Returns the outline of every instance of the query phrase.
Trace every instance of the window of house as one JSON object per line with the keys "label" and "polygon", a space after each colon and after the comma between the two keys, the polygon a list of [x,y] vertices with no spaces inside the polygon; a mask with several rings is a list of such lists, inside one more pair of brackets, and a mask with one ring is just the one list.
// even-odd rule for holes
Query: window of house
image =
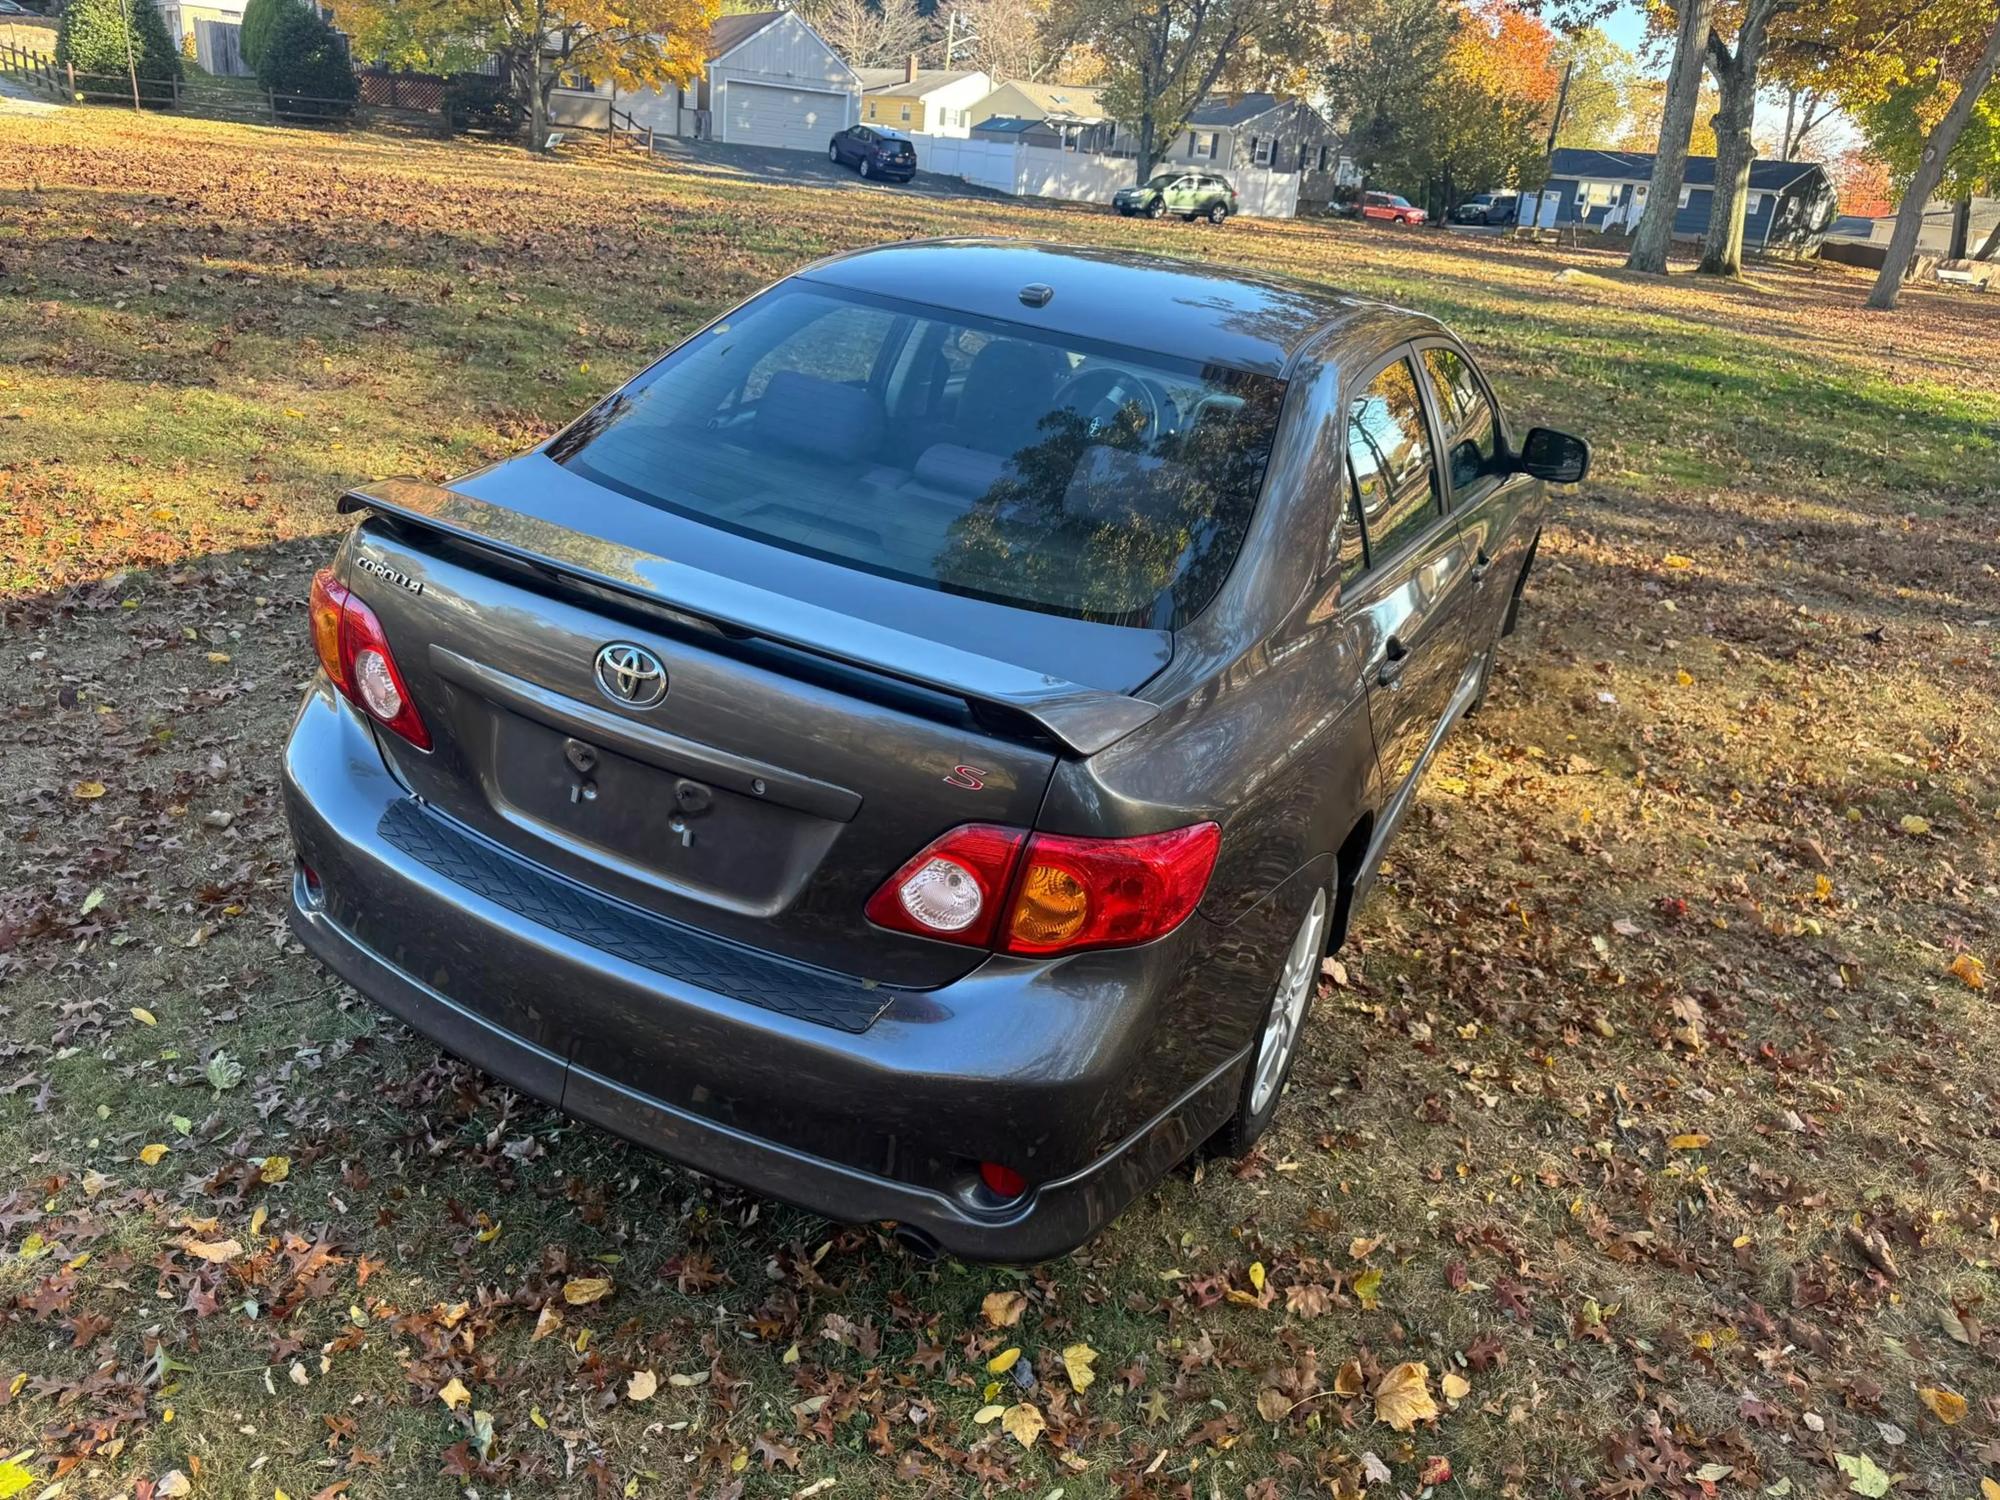
{"label": "window of house", "polygon": [[1414,370],[1407,359],[1399,359],[1380,372],[1350,406],[1349,443],[1350,473],[1363,516],[1370,564],[1378,566],[1398,554],[1439,516],[1441,509],[1433,458],[1433,446]]}
{"label": "window of house", "polygon": [[1318,170],[1322,172],[1329,171],[1333,163],[1333,153],[1331,145],[1323,145],[1319,148],[1318,161]]}
{"label": "window of house", "polygon": [[1749,191],[1746,195],[1746,210],[1749,215],[1755,215],[1762,210],[1765,194],[1761,191]]}
{"label": "window of house", "polygon": [[1577,187],[1577,201],[1580,212],[1586,213],[1594,209],[1607,208],[1618,200],[1620,184],[1580,180]]}
{"label": "window of house", "polygon": [[900,115],[901,122],[908,122],[911,118],[911,107],[906,104],[901,106]]}
{"label": "window of house", "polygon": [[1302,141],[1299,145],[1298,151],[1297,170],[1302,173],[1308,171],[1311,155],[1311,148],[1309,143]]}
{"label": "window of house", "polygon": [[1216,133],[1212,131],[1190,131],[1189,156],[1200,159],[1212,159],[1216,153]]}
{"label": "window of house", "polygon": [[1684,183],[1680,189],[1678,202],[1680,208],[1684,209],[1689,206],[1691,199],[1692,187]]}
{"label": "window of house", "polygon": [[1255,165],[1267,167],[1272,165],[1275,146],[1275,138],[1252,136],[1251,147],[1252,160]]}

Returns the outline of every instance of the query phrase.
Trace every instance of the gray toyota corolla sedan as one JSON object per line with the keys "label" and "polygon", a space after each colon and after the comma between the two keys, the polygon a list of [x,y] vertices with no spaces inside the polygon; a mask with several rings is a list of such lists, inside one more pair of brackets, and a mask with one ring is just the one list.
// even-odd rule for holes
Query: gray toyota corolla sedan
{"label": "gray toyota corolla sedan", "polygon": [[1533,559],[1547,483],[1580,480],[1589,456],[1579,439],[1508,424],[1468,350],[1432,319],[1310,286],[1138,255],[1001,242],[902,243],[816,263],[721,316],[542,446],[444,486],[394,479],[348,495],[360,519],[313,585],[310,623],[321,666],[285,750],[284,789],[298,858],[292,920],[305,943],[351,985],[498,1079],[691,1166],[844,1221],[893,1220],[915,1246],[1027,1262],[1073,1248],[1204,1143],[1244,1153],[1273,1119],[1319,976],[1443,736],[1479,699]]}

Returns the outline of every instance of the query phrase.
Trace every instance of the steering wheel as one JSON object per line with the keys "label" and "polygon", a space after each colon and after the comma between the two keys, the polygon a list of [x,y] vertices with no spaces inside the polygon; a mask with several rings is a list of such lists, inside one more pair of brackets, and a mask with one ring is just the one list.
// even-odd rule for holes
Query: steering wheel
{"label": "steering wheel", "polygon": [[1056,409],[1071,408],[1084,417],[1092,434],[1102,433],[1113,426],[1128,405],[1137,403],[1142,417],[1141,427],[1149,436],[1158,433],[1163,425],[1159,404],[1148,383],[1130,371],[1114,366],[1099,366],[1077,374],[1058,389],[1054,399]]}

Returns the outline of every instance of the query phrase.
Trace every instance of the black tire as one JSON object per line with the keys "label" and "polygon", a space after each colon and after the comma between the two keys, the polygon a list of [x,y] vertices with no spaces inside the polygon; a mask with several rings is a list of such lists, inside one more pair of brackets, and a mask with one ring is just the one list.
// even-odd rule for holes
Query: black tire
{"label": "black tire", "polygon": [[1225,222],[1228,216],[1227,206],[1219,201],[1209,207],[1206,217],[1211,225],[1220,226]]}
{"label": "black tire", "polygon": [[837,165],[840,163],[840,155],[837,143],[830,143],[829,147],[828,156],[829,161]]}
{"label": "black tire", "polygon": [[[1288,948],[1275,988],[1260,1020],[1234,1114],[1213,1137],[1209,1147],[1214,1155],[1232,1159],[1248,1155],[1274,1120],[1298,1052],[1298,1044],[1310,1015],[1329,936],[1334,905],[1332,894],[1323,888],[1317,890]],[[1279,1004],[1287,1000],[1291,982],[1302,975],[1303,994],[1289,999],[1290,1016],[1280,1058],[1267,1067],[1265,1050]]]}
{"label": "black tire", "polygon": [[868,158],[865,155],[859,158],[857,167],[858,175],[864,179],[872,177]]}
{"label": "black tire", "polygon": [[1150,203],[1145,211],[1148,218],[1155,220],[1163,218],[1166,211],[1163,199],[1155,199]]}

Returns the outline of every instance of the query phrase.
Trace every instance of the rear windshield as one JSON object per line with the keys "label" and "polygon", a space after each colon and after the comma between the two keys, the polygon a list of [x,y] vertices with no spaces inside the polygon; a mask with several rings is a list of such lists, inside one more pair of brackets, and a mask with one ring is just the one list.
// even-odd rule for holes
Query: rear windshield
{"label": "rear windshield", "polygon": [[939,590],[1100,622],[1172,629],[1207,604],[1237,556],[1262,481],[1285,388],[1278,380],[911,304],[789,282],[671,354],[562,434],[547,451],[565,467],[638,500],[784,548]]}

